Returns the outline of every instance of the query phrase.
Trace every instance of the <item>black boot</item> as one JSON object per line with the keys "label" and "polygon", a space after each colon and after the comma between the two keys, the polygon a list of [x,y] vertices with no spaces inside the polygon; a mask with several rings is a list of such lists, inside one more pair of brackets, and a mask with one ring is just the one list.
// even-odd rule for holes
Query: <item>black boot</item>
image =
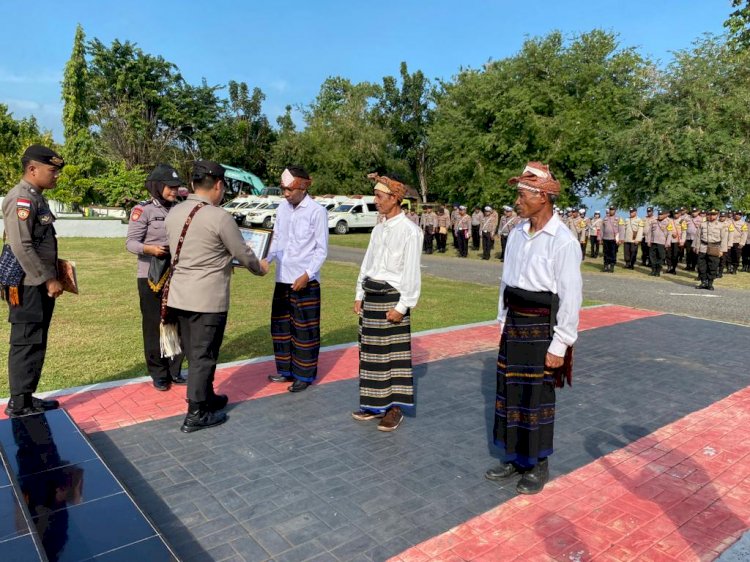
{"label": "black boot", "polygon": [[708,282],[707,289],[711,291],[715,290],[714,289],[713,283],[713,279],[709,279]]}
{"label": "black boot", "polygon": [[538,461],[538,463],[528,471],[524,473],[517,486],[517,492],[521,494],[535,494],[541,492],[544,486],[549,481],[548,461],[546,458]]}
{"label": "black boot", "polygon": [[222,412],[213,412],[208,409],[207,402],[197,402],[189,401],[188,412],[181,427],[181,432],[188,433],[198,431],[202,429],[213,427],[222,424],[226,421],[226,414]]}
{"label": "black boot", "polygon": [[206,407],[208,411],[213,412],[217,412],[223,409],[227,406],[228,402],[228,396],[224,394],[220,394],[218,395],[214,394],[209,397],[206,403]]}
{"label": "black boot", "polygon": [[708,289],[708,285],[707,281],[701,279],[700,282],[701,283],[694,288],[698,289]]}
{"label": "black boot", "polygon": [[490,480],[496,481],[508,478],[515,475],[519,473],[518,468],[512,463],[501,463],[498,467],[492,468],[486,471],[485,477]]}

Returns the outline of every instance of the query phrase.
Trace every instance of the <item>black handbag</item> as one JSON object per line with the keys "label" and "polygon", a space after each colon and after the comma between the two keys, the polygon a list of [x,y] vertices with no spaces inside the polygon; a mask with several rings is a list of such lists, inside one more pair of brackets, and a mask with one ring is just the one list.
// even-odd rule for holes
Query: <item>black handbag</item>
{"label": "black handbag", "polygon": [[160,292],[163,288],[169,276],[170,270],[170,264],[171,258],[169,254],[162,257],[152,256],[149,266],[148,275],[148,284],[152,291],[156,293]]}
{"label": "black handbag", "polygon": [[18,306],[20,302],[18,294],[18,288],[22,283],[25,273],[21,265],[12,250],[10,244],[5,243],[5,235],[4,233],[2,253],[0,253],[0,295],[3,300],[7,300],[12,306]]}

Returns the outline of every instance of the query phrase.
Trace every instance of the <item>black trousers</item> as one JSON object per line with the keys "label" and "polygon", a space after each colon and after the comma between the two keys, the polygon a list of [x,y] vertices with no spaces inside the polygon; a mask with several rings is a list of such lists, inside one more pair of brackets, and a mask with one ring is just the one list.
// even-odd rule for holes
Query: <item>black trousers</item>
{"label": "black trousers", "polygon": [[644,266],[650,265],[650,253],[649,249],[648,244],[645,239],[640,242],[641,250],[641,264]]}
{"label": "black trousers", "polygon": [[445,252],[446,250],[447,237],[447,233],[441,233],[438,231],[435,235],[436,243],[438,252]]}
{"label": "black trousers", "polygon": [[471,231],[472,247],[474,251],[479,250],[480,244],[480,225],[471,225]]}
{"label": "black trousers", "polygon": [[615,265],[616,263],[618,248],[617,242],[614,240],[608,240],[604,239],[603,242],[604,265]]}
{"label": "black trousers", "polygon": [[666,249],[664,245],[660,244],[652,243],[650,249],[650,253],[651,267],[656,271],[660,272],[662,268],[665,259],[666,253]]}
{"label": "black trousers", "polygon": [[493,234],[489,232],[483,232],[482,237],[483,259],[488,261],[490,258],[491,252],[494,246]]}
{"label": "black trousers", "polygon": [[669,269],[676,269],[679,261],[679,244],[676,242],[672,242],[667,249],[666,260]]}
{"label": "black trousers", "polygon": [[741,254],[741,246],[737,243],[731,246],[729,250],[729,262],[735,269],[739,267]]}
{"label": "black trousers", "polygon": [[718,277],[720,258],[717,256],[710,256],[706,253],[701,253],[698,257],[697,270],[698,268],[698,276],[701,281],[712,281]]}
{"label": "black trousers", "polygon": [[697,265],[698,258],[698,254],[692,250],[693,244],[693,240],[686,240],[685,245],[685,254],[686,268],[691,271],[696,269]]}
{"label": "black trousers", "polygon": [[469,231],[463,230],[457,230],[456,240],[457,240],[459,256],[462,257],[467,257],[468,253],[468,243],[469,241],[465,234]]}
{"label": "black trousers", "polygon": [[137,282],[142,320],[142,329],[145,361],[148,373],[155,381],[159,380],[166,381],[178,375],[181,370],[183,355],[181,354],[171,359],[161,357],[160,344],[160,312],[162,292],[156,293],[149,288],[147,278],[138,278]]}
{"label": "black trousers", "polygon": [[589,239],[591,248],[590,257],[594,258],[598,258],[599,253],[600,249],[600,239],[595,236],[591,236]]}
{"label": "black trousers", "polygon": [[633,267],[637,259],[638,247],[639,244],[636,242],[624,242],[624,259],[625,265],[629,267]]}
{"label": "black trousers", "polygon": [[432,226],[424,228],[424,232],[423,251],[429,254],[433,254],[433,246],[434,230]]}
{"label": "black trousers", "polygon": [[213,382],[220,349],[222,342],[227,320],[227,312],[217,313],[202,313],[175,309],[180,331],[181,340],[184,353],[188,360],[188,380],[187,397],[192,402],[205,402],[214,395]]}
{"label": "black trousers", "polygon": [[500,261],[504,261],[505,250],[506,248],[508,237],[507,235],[502,235],[500,238],[501,246]]}
{"label": "black trousers", "polygon": [[452,228],[450,230],[453,236],[453,244],[454,248],[458,249],[458,234],[456,229]]}
{"label": "black trousers", "polygon": [[8,361],[9,388],[11,396],[36,392],[41,375],[46,353],[49,329],[55,305],[55,299],[48,296],[45,283],[35,286],[19,286],[20,305],[16,306],[9,306],[9,323],[11,324]]}

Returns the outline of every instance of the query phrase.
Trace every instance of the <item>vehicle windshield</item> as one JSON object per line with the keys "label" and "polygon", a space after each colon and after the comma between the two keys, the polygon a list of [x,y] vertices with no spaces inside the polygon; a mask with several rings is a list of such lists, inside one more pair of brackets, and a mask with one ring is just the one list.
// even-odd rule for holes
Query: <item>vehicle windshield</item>
{"label": "vehicle windshield", "polygon": [[347,212],[351,210],[353,206],[354,205],[348,204],[343,204],[345,205],[340,205],[333,210],[333,212]]}
{"label": "vehicle windshield", "polygon": [[241,205],[241,202],[236,201],[232,201],[228,203],[222,206],[226,209],[238,208],[239,205]]}
{"label": "vehicle windshield", "polygon": [[276,209],[279,205],[279,203],[274,203],[270,205],[266,208],[267,210]]}

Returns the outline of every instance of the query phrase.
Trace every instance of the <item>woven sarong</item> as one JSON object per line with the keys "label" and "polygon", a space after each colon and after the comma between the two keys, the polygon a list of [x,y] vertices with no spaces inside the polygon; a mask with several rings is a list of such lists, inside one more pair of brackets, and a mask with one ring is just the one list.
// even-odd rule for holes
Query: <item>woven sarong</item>
{"label": "woven sarong", "polygon": [[272,302],[271,321],[271,329],[277,373],[282,376],[292,377],[298,380],[310,383],[316,378],[320,343],[320,284],[316,281],[310,281],[305,289],[298,291],[293,291],[290,284],[276,283]]}
{"label": "woven sarong", "polygon": [[408,310],[399,324],[390,323],[386,318],[387,311],[395,307],[400,298],[400,293],[389,284],[368,279],[362,283],[365,292],[359,324],[359,355],[360,407],[364,410],[376,413],[383,413],[393,406],[411,408],[414,404],[414,392],[412,370],[410,324],[410,315]]}
{"label": "woven sarong", "polygon": [[555,372],[544,367],[546,354],[551,340],[550,320],[551,306],[546,293],[532,293],[506,286],[504,296],[508,310],[500,344],[497,365],[497,389],[495,410],[494,441],[504,454],[503,462],[512,462],[523,467],[533,466],[541,459],[552,455],[555,411]]}

